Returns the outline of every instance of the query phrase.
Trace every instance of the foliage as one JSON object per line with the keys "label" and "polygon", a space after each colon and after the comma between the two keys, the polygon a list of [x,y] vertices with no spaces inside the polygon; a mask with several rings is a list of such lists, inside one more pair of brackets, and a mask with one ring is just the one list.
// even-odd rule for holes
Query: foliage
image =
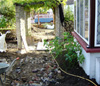
{"label": "foliage", "polygon": [[68,5],[68,8],[64,10],[65,21],[74,21],[74,16],[73,12],[72,12],[70,7]]}
{"label": "foliage", "polygon": [[[8,24],[10,26],[14,23],[15,19],[15,8],[13,4],[13,1],[11,0],[0,0],[0,15],[2,15],[6,18],[7,24],[6,25]],[[7,26],[5,26],[5,27],[6,27]]]}
{"label": "foliage", "polygon": [[[64,41],[65,39],[64,46],[65,50],[66,48],[67,54],[65,54],[66,58],[66,61],[67,59],[70,63],[73,59],[77,58],[77,59],[81,64],[84,60],[84,57],[82,53],[81,46],[76,42],[74,40],[73,36],[70,34],[65,32],[64,35]],[[66,45],[66,43],[67,43],[67,44]]]}
{"label": "foliage", "polygon": [[[13,3],[18,3],[22,5],[25,5],[26,9],[27,7],[30,8],[34,8],[32,7],[36,8],[43,7],[53,8],[57,6],[57,5],[61,3],[61,1],[64,1],[62,2],[63,4],[68,0],[12,0],[15,2]],[[31,4],[29,3],[38,3],[39,2],[44,2],[40,4],[29,5]],[[27,4],[26,5],[26,3],[27,3]]]}
{"label": "foliage", "polygon": [[[57,37],[55,37],[55,39],[50,41],[48,44],[45,40],[44,44],[48,47],[46,48],[51,49],[51,53],[54,53],[55,54],[55,58],[57,58],[59,55],[64,54],[65,57],[66,55],[66,59],[64,59],[70,63],[74,60],[77,59],[81,64],[84,60],[84,57],[82,53],[81,47],[78,43],[74,41],[73,36],[67,32],[65,32],[64,35],[64,41],[63,41],[60,43],[58,42],[62,40],[61,38]],[[65,52],[67,53],[62,53]]]}
{"label": "foliage", "polygon": [[46,14],[48,9],[49,8],[43,7],[39,7],[41,8],[34,9],[35,13]]}
{"label": "foliage", "polygon": [[[6,16],[1,16],[0,19],[0,30],[2,27],[2,30],[8,28],[14,28],[15,30],[15,26],[16,25],[12,24],[12,21],[8,22],[7,20],[8,19],[4,17]],[[12,27],[9,27],[10,26]]]}
{"label": "foliage", "polygon": [[2,28],[6,26],[7,26],[7,21],[5,17],[3,15],[0,19],[0,28]]}
{"label": "foliage", "polygon": [[60,55],[58,54],[61,54],[63,49],[62,45],[63,47],[63,42],[59,44],[59,41],[62,39],[58,37],[55,37],[55,39],[50,41],[49,44],[45,41],[46,42],[44,42],[48,49],[51,49],[51,53],[55,53],[56,54],[55,58],[56,58]]}
{"label": "foliage", "polygon": [[[8,23],[10,27],[15,21],[15,8],[14,3],[18,3],[25,6],[26,10],[28,8],[29,11],[29,8],[33,8],[36,9],[42,7],[46,8],[44,7],[49,8],[54,8],[54,7],[58,5],[56,4],[60,4],[61,0],[0,0],[0,15],[3,15],[7,20],[7,25]],[[34,5],[30,3],[34,3],[33,2],[37,3],[38,2],[44,2],[41,4],[42,3],[38,4],[34,4]],[[63,3],[67,0],[63,0],[63,2],[61,3]],[[41,11],[40,9],[39,11]]]}
{"label": "foliage", "polygon": [[6,28],[0,28],[0,32],[5,30],[9,31],[7,30],[13,30],[17,29],[13,26],[14,27]]}

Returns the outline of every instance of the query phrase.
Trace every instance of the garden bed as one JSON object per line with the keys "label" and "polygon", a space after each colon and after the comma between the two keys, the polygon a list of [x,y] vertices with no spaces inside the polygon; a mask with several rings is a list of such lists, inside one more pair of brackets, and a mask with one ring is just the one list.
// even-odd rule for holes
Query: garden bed
{"label": "garden bed", "polygon": [[[17,49],[17,44],[15,43],[9,43],[8,41],[8,49],[6,53],[0,53],[0,59],[4,59],[9,63],[11,63],[16,57],[20,57],[20,60],[16,62],[16,63],[13,67],[13,69],[8,76],[7,79],[6,83],[4,83],[4,86],[29,86],[27,85],[34,86],[94,86],[94,85],[86,80],[71,76],[66,74],[62,72],[61,71],[55,62],[52,58],[51,54],[47,51],[31,51],[25,54],[20,54],[18,50]],[[61,68],[65,70],[66,72],[77,75],[84,77],[88,79],[89,79],[89,75],[88,77],[83,70],[78,64],[78,62],[76,62],[74,66],[70,68],[68,68],[69,63],[65,61],[66,57],[63,56],[63,52],[56,60],[57,60]],[[43,31],[45,30],[38,29],[39,30],[33,32],[36,32],[38,35],[38,31],[40,33],[40,30],[47,34],[47,30]],[[43,35],[44,37],[44,34],[41,34],[39,36]],[[50,34],[51,37],[51,35],[55,36],[52,34]],[[95,82],[96,81],[92,80],[93,81]],[[1,83],[0,85],[1,86]]]}
{"label": "garden bed", "polygon": [[[9,45],[8,43],[10,51],[9,49],[6,53],[0,53],[0,59],[6,59],[9,63],[14,59],[17,57],[20,57],[20,60],[16,62],[15,67],[14,65],[13,69],[10,74],[6,81],[5,86],[26,86],[30,83],[32,84],[36,84],[36,82],[39,86],[44,86],[44,85],[39,85],[41,83],[39,82],[43,83],[47,82],[42,80],[41,81],[40,77],[48,77],[48,74],[49,76],[52,71],[53,73],[53,75],[51,80],[55,80],[54,81],[50,81],[50,83],[49,84],[45,84],[45,85],[46,86],[94,86],[94,85],[86,80],[71,76],[66,74],[62,72],[60,73],[62,74],[58,74],[55,72],[53,71],[59,71],[57,70],[61,71],[56,64],[49,52],[45,51],[36,51],[30,52],[26,54],[23,54],[23,55],[18,52],[17,53],[16,44],[12,44],[10,43]],[[75,67],[68,70],[65,69],[67,69],[67,67],[65,59],[62,54],[61,56],[57,58],[57,60],[60,65],[60,67],[61,67],[65,70],[66,70],[66,72],[77,75],[84,77],[88,79],[89,78],[85,73],[81,67],[79,67],[78,62]],[[43,70],[44,67],[47,70]],[[38,86],[36,85],[31,85],[34,86]],[[36,77],[37,74],[38,77]],[[92,80],[92,81],[96,82],[93,80]],[[50,75],[49,77],[51,77]],[[23,80],[24,78],[24,82]],[[21,70],[18,70],[19,69]],[[35,80],[34,78],[35,77]],[[21,85],[18,85],[19,84]]]}
{"label": "garden bed", "polygon": [[[69,65],[69,64],[65,59],[67,58],[64,56],[65,52],[63,53],[60,55],[58,55],[60,56],[56,58],[58,59],[56,59],[61,68],[65,71],[67,72],[65,73],[62,72],[62,74],[64,77],[64,79],[58,81],[62,82],[61,83],[57,85],[52,85],[55,86],[94,86],[93,83],[88,82],[90,81],[84,80],[87,79],[91,80],[89,78],[89,76],[87,76],[83,69],[79,66],[79,63],[75,60],[74,60],[71,62],[76,64],[74,65]],[[82,79],[77,77],[78,76],[80,76],[85,78],[86,79]],[[91,81],[97,84],[95,80],[93,78]],[[72,76],[75,75],[76,77]],[[68,73],[70,74],[65,74]],[[73,75],[70,75],[71,74]]]}

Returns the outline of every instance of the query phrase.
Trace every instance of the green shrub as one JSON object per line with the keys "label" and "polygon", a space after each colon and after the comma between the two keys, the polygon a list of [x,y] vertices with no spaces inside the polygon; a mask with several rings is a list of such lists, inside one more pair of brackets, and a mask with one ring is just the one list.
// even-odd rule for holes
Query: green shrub
{"label": "green shrub", "polygon": [[15,28],[15,19],[14,18],[12,19],[8,19],[4,17],[6,16],[2,16],[0,19],[0,28]]}
{"label": "green shrub", "polygon": [[3,15],[0,19],[0,28],[6,27],[7,25],[7,21],[5,17]]}
{"label": "green shrub", "polygon": [[76,42],[75,42],[73,37],[70,33],[66,32],[64,34],[64,41],[63,41],[60,43],[58,42],[62,40],[61,38],[57,37],[55,37],[55,39],[50,41],[48,44],[46,41],[44,42],[48,49],[51,49],[51,53],[54,54],[55,58],[57,58],[62,55],[66,57],[65,60],[72,65],[76,65],[72,62],[75,61],[79,61],[81,64],[83,62],[85,58],[84,57],[82,53],[81,46]]}
{"label": "green shrub", "polygon": [[65,21],[74,21],[74,16],[73,12],[72,12],[70,7],[68,5],[68,8],[64,10]]}

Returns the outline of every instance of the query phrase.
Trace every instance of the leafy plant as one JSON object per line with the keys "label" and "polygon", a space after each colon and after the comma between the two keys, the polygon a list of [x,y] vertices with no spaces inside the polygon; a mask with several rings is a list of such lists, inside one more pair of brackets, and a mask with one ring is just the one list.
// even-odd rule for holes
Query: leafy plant
{"label": "leafy plant", "polygon": [[34,9],[35,13],[44,14],[46,14],[48,9],[47,7],[41,7],[37,9]]}
{"label": "leafy plant", "polygon": [[[0,15],[3,15],[4,18],[2,19],[6,18],[6,26],[12,26],[15,22],[15,7],[13,1],[14,0],[0,0]],[[4,22],[5,21],[1,22],[4,23]],[[3,24],[3,26],[4,26],[4,25]]]}
{"label": "leafy plant", "polygon": [[[12,0],[15,2],[13,3],[18,3],[22,5],[25,5],[25,8],[28,8],[26,7],[31,8],[36,8],[34,9],[41,7],[53,8],[60,4],[61,3],[65,4],[66,2],[66,0]],[[40,4],[35,4],[33,5],[30,3],[38,3]],[[26,3],[27,3],[27,4],[26,5]]]}
{"label": "leafy plant", "polygon": [[68,5],[67,9],[64,10],[65,21],[74,21],[74,14],[69,6]]}
{"label": "leafy plant", "polygon": [[70,64],[72,64],[70,63],[75,64],[71,62],[74,60],[78,60],[81,64],[83,62],[85,58],[84,57],[82,53],[81,46],[76,42],[75,42],[73,37],[70,33],[66,32],[64,32],[63,36],[64,34],[64,41],[63,41],[60,43],[58,42],[62,40],[61,38],[57,37],[55,37],[55,39],[50,41],[48,44],[45,40],[44,44],[48,47],[46,48],[51,49],[51,53],[54,54],[54,55],[56,59],[59,55],[64,54],[64,56],[67,58],[65,60],[69,62]]}
{"label": "leafy plant", "polygon": [[0,19],[0,28],[6,27],[7,25],[7,21],[5,17],[3,15]]}

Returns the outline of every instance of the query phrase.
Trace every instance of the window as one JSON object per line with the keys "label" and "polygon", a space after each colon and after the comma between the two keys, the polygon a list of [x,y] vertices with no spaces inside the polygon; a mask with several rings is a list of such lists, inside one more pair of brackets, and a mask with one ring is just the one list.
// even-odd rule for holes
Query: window
{"label": "window", "polygon": [[89,43],[89,16],[90,12],[89,14],[89,9],[90,5],[89,7],[90,0],[73,0],[76,1],[76,8],[74,12],[77,12],[75,13],[76,15],[76,24],[75,22],[76,26],[76,29],[75,30],[79,35],[82,39],[88,43]]}
{"label": "window", "polygon": [[76,29],[79,34],[79,0],[77,0],[77,7],[76,5],[77,9],[76,7],[77,11],[77,18],[76,25],[77,23]]}
{"label": "window", "polygon": [[79,9],[80,13],[78,14],[80,14],[79,18],[80,16],[80,32],[79,32],[82,37],[83,35],[83,17],[84,11],[83,13],[84,8],[83,10],[84,2],[83,1],[85,0],[80,0],[80,11]]}
{"label": "window", "polygon": [[95,46],[100,46],[100,0],[96,0],[96,16],[95,25],[96,26],[95,29],[96,27],[95,35],[96,33],[95,38]]}
{"label": "window", "polygon": [[76,0],[74,0],[74,28],[76,31]]}
{"label": "window", "polygon": [[89,11],[88,7],[89,9],[88,4],[88,0],[85,0],[85,38],[88,42],[88,37],[89,33],[88,35],[89,29]]}

